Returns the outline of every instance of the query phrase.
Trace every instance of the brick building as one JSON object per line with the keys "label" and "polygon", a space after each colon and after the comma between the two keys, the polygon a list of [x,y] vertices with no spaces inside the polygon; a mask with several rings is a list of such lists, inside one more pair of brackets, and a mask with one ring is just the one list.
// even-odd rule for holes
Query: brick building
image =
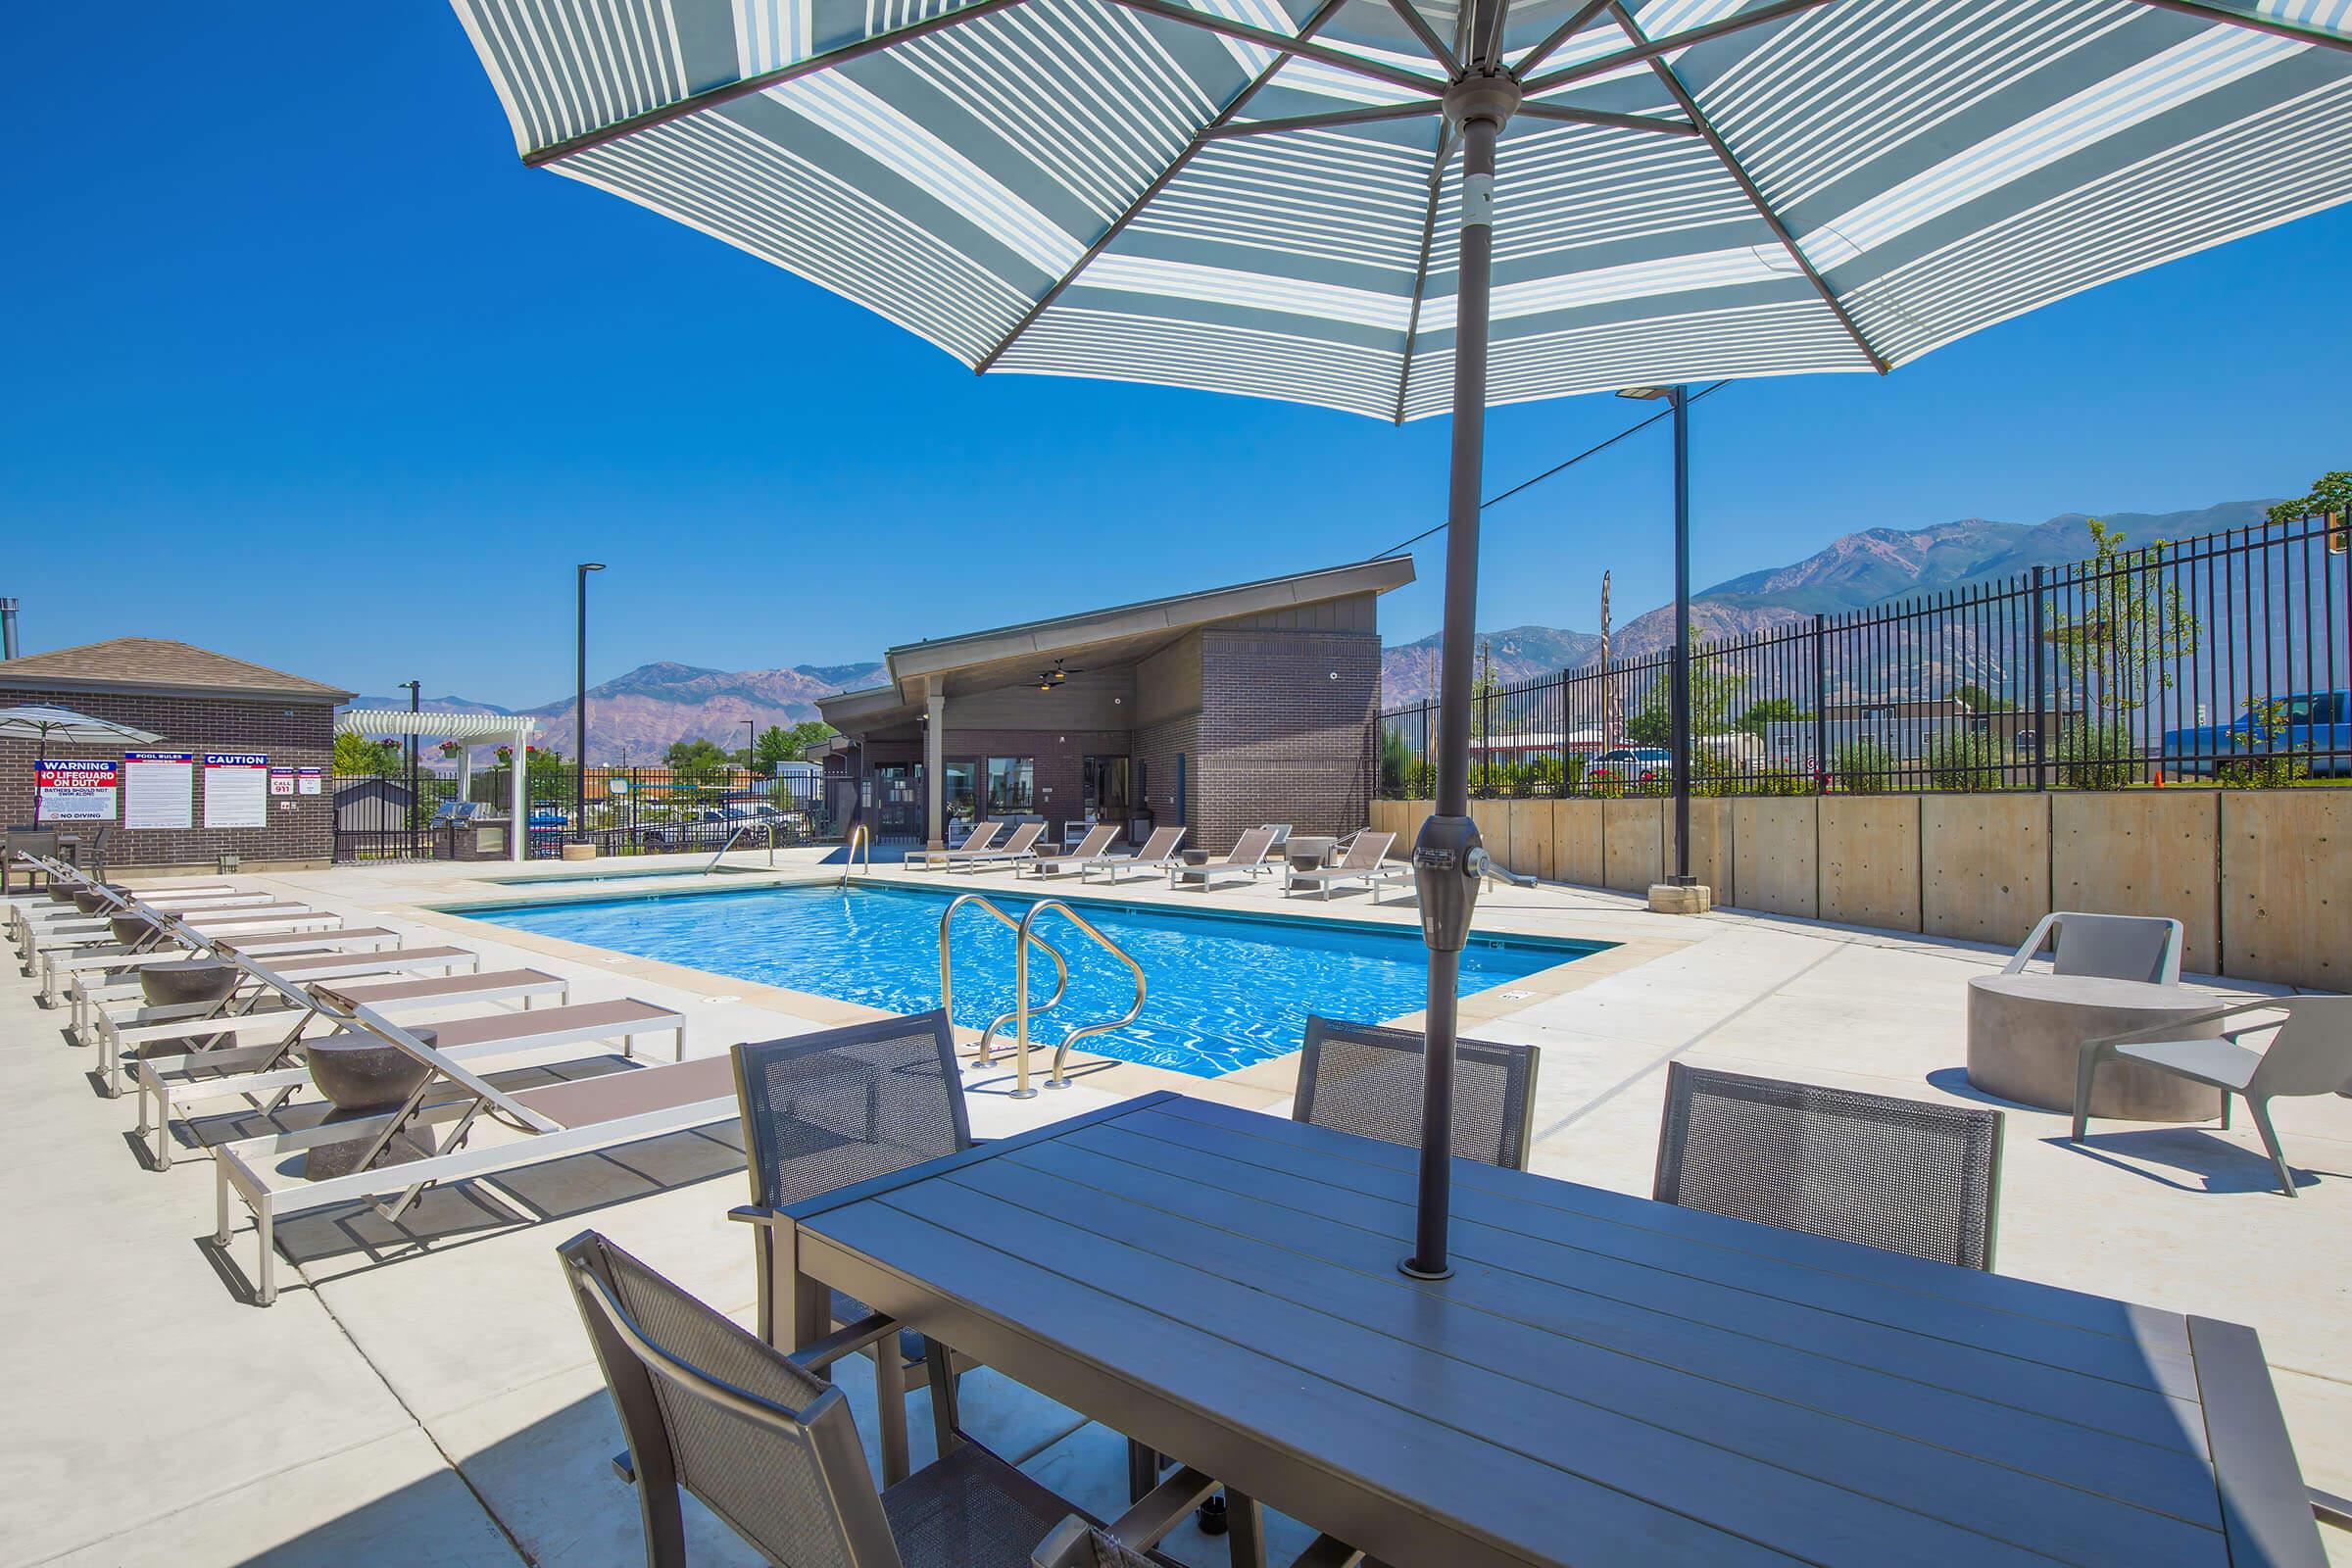
{"label": "brick building", "polygon": [[[88,842],[105,826],[104,857],[110,867],[214,867],[223,855],[235,855],[246,868],[327,863],[333,851],[331,769],[335,708],[352,693],[172,640],[122,638],[0,661],[0,707],[50,705],[126,725],[160,737],[141,746],[52,742],[46,751],[57,759],[122,761],[129,752],[189,756],[184,809],[152,781],[182,776],[166,768],[140,777],[149,820],[184,817],[185,825],[142,826],[125,817],[130,792],[127,781],[118,786],[112,818],[55,824]],[[0,739],[0,823],[19,827],[35,821],[37,742]],[[231,807],[240,794],[225,780],[207,802],[207,755],[250,784],[241,814]],[[255,813],[267,818],[260,826],[207,826],[208,817],[241,821]],[[258,814],[250,810],[253,792],[267,804]]]}
{"label": "brick building", "polygon": [[1135,833],[1183,822],[1192,846],[1222,850],[1258,821],[1289,821],[1301,833],[1344,833],[1364,826],[1377,764],[1371,738],[1381,680],[1377,596],[1413,580],[1411,561],[1395,558],[901,646],[886,653],[890,684],[819,700],[823,716],[844,734],[824,762],[877,839],[940,843],[945,823],[983,816],[1044,816],[1056,839],[1066,823],[1091,819],[1120,823]]}

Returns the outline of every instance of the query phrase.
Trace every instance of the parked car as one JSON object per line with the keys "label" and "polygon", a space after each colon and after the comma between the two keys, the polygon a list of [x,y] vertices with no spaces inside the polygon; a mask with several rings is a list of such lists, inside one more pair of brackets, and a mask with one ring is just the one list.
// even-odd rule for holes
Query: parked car
{"label": "parked car", "polygon": [[1638,782],[1670,776],[1672,769],[1672,754],[1664,747],[1620,747],[1598,754],[1587,767],[1585,777],[1588,781],[1610,780],[1621,782]]}
{"label": "parked car", "polygon": [[2278,717],[2245,713],[2227,725],[2194,727],[2166,731],[2162,744],[2163,766],[2167,774],[2200,776],[2226,770],[2230,760],[2284,754],[2308,756],[2313,775],[2352,775],[2352,692],[2342,690],[2292,694],[2277,699]]}

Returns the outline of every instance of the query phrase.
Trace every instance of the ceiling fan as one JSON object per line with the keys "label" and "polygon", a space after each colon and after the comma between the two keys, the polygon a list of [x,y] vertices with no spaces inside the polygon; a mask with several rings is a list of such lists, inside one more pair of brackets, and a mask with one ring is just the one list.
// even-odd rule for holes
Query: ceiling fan
{"label": "ceiling fan", "polygon": [[1065,669],[1063,660],[1056,658],[1052,668],[1039,672],[1036,682],[1036,689],[1049,692],[1058,689],[1070,674],[1085,673],[1084,669]]}

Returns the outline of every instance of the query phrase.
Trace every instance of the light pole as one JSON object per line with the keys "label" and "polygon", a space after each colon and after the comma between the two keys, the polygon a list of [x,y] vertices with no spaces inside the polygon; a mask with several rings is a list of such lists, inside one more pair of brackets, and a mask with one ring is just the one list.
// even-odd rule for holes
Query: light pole
{"label": "light pole", "polygon": [[747,780],[756,773],[756,750],[758,735],[758,727],[756,718],[747,718],[744,722],[747,729],[746,762]]}
{"label": "light pole", "polygon": [[[417,739],[413,726],[406,738],[407,770],[410,799],[408,809],[411,837],[414,841],[417,823],[418,775]],[[399,684],[411,693],[410,710],[413,714],[420,711],[420,681],[413,679]]]}
{"label": "light pole", "polygon": [[[576,565],[577,612],[574,792],[574,808],[571,818],[573,842],[579,842],[585,821],[585,777],[587,735],[586,666],[587,580],[588,573],[607,569],[603,563],[586,563]],[[516,756],[515,766],[523,766],[524,759]]]}
{"label": "light pole", "polygon": [[1673,450],[1675,588],[1675,643],[1670,678],[1670,715],[1676,853],[1671,885],[1687,888],[1696,885],[1690,867],[1690,617],[1688,386],[1632,387],[1619,392],[1619,397],[1669,402],[1672,411]]}

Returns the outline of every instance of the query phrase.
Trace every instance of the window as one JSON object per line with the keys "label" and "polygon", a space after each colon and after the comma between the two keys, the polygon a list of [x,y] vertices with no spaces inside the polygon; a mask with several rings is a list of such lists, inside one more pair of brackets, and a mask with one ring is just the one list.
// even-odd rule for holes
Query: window
{"label": "window", "polygon": [[1102,757],[1089,756],[1083,759],[1083,803],[1085,811],[1099,821],[1123,825],[1129,813],[1129,759],[1122,757]]}
{"label": "window", "polygon": [[1029,757],[993,757],[987,760],[987,813],[992,816],[1027,814],[1033,812],[1035,760]]}
{"label": "window", "polygon": [[943,763],[943,809],[949,818],[970,821],[977,811],[976,790],[977,763],[970,760],[951,760]]}

